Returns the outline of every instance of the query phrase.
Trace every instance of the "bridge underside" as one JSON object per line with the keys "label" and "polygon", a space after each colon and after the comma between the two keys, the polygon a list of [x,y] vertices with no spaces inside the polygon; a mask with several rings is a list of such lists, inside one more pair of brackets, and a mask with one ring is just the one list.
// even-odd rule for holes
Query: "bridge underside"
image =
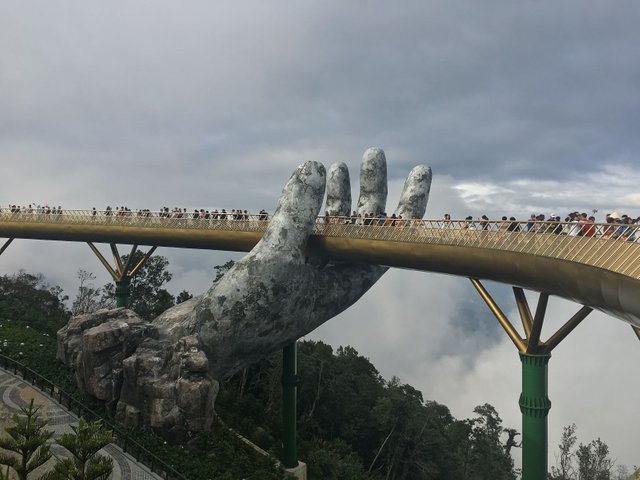
{"label": "bridge underside", "polygon": [[427,244],[414,244],[327,237],[311,237],[310,248],[336,260],[345,260],[369,263],[379,263],[394,267],[433,272],[490,280],[558,296],[604,312],[640,328],[640,281],[626,276],[583,264],[523,253],[467,247]]}
{"label": "bridge underside", "polygon": [[[562,297],[604,312],[640,328],[640,281],[632,277],[576,262],[525,253],[486,248],[354,238],[312,235],[309,241],[309,254],[325,257],[333,260],[379,264],[400,268],[441,273],[490,280]],[[98,225],[4,222],[0,234],[6,238],[40,239],[85,242],[129,244],[232,251],[249,251],[262,237],[262,231],[244,231],[236,229],[207,229],[122,226],[115,228],[107,223]]]}

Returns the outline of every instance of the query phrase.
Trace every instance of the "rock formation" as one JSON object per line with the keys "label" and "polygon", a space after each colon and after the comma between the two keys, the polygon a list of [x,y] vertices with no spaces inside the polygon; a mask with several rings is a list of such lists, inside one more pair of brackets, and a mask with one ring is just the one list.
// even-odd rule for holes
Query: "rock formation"
{"label": "rock formation", "polygon": [[112,310],[100,310],[92,314],[81,315],[73,318],[57,334],[58,345],[57,356],[64,364],[74,369],[78,386],[86,393],[104,402],[115,411],[117,420],[126,426],[134,428],[144,424],[150,426],[164,437],[176,442],[184,442],[194,432],[209,431],[214,417],[213,405],[218,389],[218,382],[209,376],[209,362],[196,336],[183,336],[176,342],[159,339],[157,325],[144,322],[131,310],[120,308]]}

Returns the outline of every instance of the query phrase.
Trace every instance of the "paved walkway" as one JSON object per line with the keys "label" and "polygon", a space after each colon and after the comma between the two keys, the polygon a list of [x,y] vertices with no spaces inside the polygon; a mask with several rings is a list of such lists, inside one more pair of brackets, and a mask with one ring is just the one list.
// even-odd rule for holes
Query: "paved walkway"
{"label": "paved walkway", "polygon": [[[20,407],[27,407],[33,398],[34,404],[41,406],[40,414],[42,418],[48,420],[48,429],[54,432],[56,437],[71,430],[70,425],[77,423],[79,419],[47,394],[35,388],[10,372],[0,369],[0,428],[4,429],[5,425],[12,423],[11,417],[15,413],[20,413]],[[157,480],[162,478],[155,474],[128,454],[123,452],[116,444],[110,444],[99,452],[113,458],[113,471],[110,480]],[[54,444],[51,449],[54,456],[65,456],[66,449]]]}

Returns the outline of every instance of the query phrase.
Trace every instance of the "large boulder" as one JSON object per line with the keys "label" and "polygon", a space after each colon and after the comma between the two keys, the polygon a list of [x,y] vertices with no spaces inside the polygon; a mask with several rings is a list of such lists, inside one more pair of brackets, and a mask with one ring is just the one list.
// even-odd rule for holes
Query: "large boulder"
{"label": "large boulder", "polygon": [[214,417],[213,405],[218,391],[218,383],[208,375],[209,366],[208,361],[197,338],[193,336],[187,336],[174,343],[150,339],[141,344],[135,353],[123,361],[123,381],[116,414],[117,419],[129,427],[136,427],[143,424],[148,425],[164,437],[176,442],[182,442],[188,439],[191,433],[210,430]]}
{"label": "large boulder", "polygon": [[82,338],[85,331],[110,321],[115,320],[126,322],[141,322],[140,318],[133,311],[123,308],[111,309],[113,310],[102,309],[90,314],[84,314],[72,317],[68,322],[66,326],[60,329],[57,333],[57,359],[67,366],[75,369],[78,363],[78,356],[82,351]]}
{"label": "large boulder", "polygon": [[104,402],[110,407],[115,409],[118,420],[130,427],[148,425],[171,442],[183,442],[194,432],[209,431],[215,414],[213,406],[218,390],[218,382],[209,376],[209,362],[196,336],[182,337],[176,340],[161,340],[158,327],[142,320],[131,310],[121,308],[113,310],[101,310],[94,313],[74,317],[57,334],[58,347],[57,356],[64,364],[74,369],[78,386],[85,393]]}

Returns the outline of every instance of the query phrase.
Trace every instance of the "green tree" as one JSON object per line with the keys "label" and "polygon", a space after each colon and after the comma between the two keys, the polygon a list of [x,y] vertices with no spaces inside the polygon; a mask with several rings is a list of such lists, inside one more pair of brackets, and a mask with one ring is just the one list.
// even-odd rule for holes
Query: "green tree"
{"label": "green tree", "polygon": [[45,280],[42,274],[30,274],[20,270],[17,274],[0,276],[0,318],[20,320],[28,326],[36,328],[43,332],[54,334],[65,324],[69,317],[69,313],[65,306],[66,297],[59,286],[51,287]]}
{"label": "green tree", "polygon": [[99,450],[115,440],[110,430],[103,430],[103,426],[100,420],[88,423],[81,417],[77,426],[72,426],[73,433],[65,433],[56,442],[71,453],[71,458],[65,458],[54,466],[54,470],[48,475],[46,480],[107,480],[113,469],[112,458],[97,454]]}
{"label": "green tree", "polygon": [[193,298],[193,295],[191,294],[186,290],[182,290],[176,297],[176,304],[182,303],[188,300]]}
{"label": "green tree", "polygon": [[113,308],[115,303],[108,290],[104,287],[100,288],[96,288],[93,283],[95,277],[92,273],[79,268],[77,276],[80,282],[77,293],[72,305],[71,311],[72,315],[76,315],[92,313],[102,308]]}
{"label": "green tree", "polygon": [[[615,480],[629,480],[631,477],[631,473],[629,469],[626,465],[617,465],[616,468],[615,476],[611,478]],[[638,475],[640,475],[640,472],[638,472]]]}
{"label": "green tree", "polygon": [[[384,380],[371,362],[352,347],[340,347],[334,352],[331,346],[320,342],[298,341],[298,375],[299,455],[308,465],[310,477],[333,479],[412,480],[457,480],[470,478],[508,480],[515,478],[513,466],[509,451],[515,444],[516,430],[502,428],[502,421],[492,406],[484,405],[476,409],[478,418],[456,421],[447,407],[432,401],[425,401],[421,392],[395,377],[388,381]],[[281,417],[281,355],[276,354],[232,376],[223,383],[216,404],[218,412],[225,421],[253,439],[263,448],[278,452]]]}
{"label": "green tree", "polygon": [[[577,437],[577,428],[575,424],[564,427],[559,447],[560,453],[557,459],[558,466],[550,468],[549,480],[612,480],[615,463],[611,458],[608,445],[599,438],[586,444],[580,443],[576,449]],[[622,476],[626,469],[620,467],[617,472],[623,472],[617,476]]]}
{"label": "green tree", "polygon": [[501,442],[501,437],[503,433],[502,421],[494,407],[488,404],[475,407],[474,412],[477,416],[470,420],[471,429],[469,467],[470,478],[493,480],[508,480],[515,479],[513,460],[507,453]]}
{"label": "green tree", "polygon": [[614,464],[613,460],[609,456],[609,446],[599,438],[591,441],[589,444],[580,444],[576,452],[577,466],[578,475],[577,480],[610,480]]}
{"label": "green tree", "polygon": [[[455,455],[456,442],[452,442],[448,436],[448,429],[454,420],[447,407],[432,401],[425,402],[421,392],[410,385],[402,383],[397,377],[392,377],[373,411],[378,425],[379,432],[374,460],[369,465],[369,471],[377,477],[401,480],[415,479],[432,480],[445,480],[463,478],[457,474],[456,467],[459,463]],[[464,442],[469,432],[465,431]]]}
{"label": "green tree", "polygon": [[41,420],[38,413],[41,407],[35,407],[33,398],[28,407],[21,407],[22,417],[17,414],[12,415],[13,424],[5,429],[8,437],[0,438],[0,447],[10,453],[0,452],[0,464],[10,467],[20,480],[27,480],[32,472],[47,462],[52,457],[47,442],[54,434],[46,429],[47,421]]}
{"label": "green tree", "polygon": [[[175,298],[163,287],[172,279],[172,275],[167,269],[170,262],[163,256],[153,256],[148,258],[141,268],[136,273],[131,280],[130,287],[129,308],[136,312],[141,318],[149,320],[154,318],[175,304]],[[143,252],[137,251],[134,255],[131,265],[136,265],[143,257]],[[127,264],[128,254],[122,257],[123,264]]]}
{"label": "green tree", "polygon": [[358,455],[354,453],[347,443],[340,439],[336,439],[330,442],[314,439],[307,455],[309,478],[316,478],[326,480],[340,480],[344,479],[353,480],[368,480],[370,477],[365,470]]}
{"label": "green tree", "polygon": [[234,260],[230,260],[228,261],[222,265],[218,265],[214,267],[215,275],[213,282],[215,283],[216,282],[220,279],[235,265],[235,261]]}
{"label": "green tree", "polygon": [[557,456],[557,466],[551,468],[550,480],[575,480],[574,457],[575,457],[574,448],[577,441],[575,423],[564,427],[559,446],[559,456]]}

